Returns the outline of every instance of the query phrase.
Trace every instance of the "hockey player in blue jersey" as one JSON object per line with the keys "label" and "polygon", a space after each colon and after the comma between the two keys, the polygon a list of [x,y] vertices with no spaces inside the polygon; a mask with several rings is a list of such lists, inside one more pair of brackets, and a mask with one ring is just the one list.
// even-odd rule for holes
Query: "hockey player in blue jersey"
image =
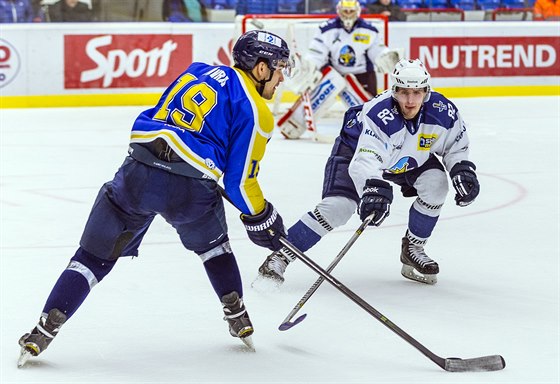
{"label": "hockey player in blue jersey", "polygon": [[[341,132],[335,143],[326,165],[323,185],[322,200],[313,211],[308,212],[288,230],[288,240],[303,252],[316,244],[322,237],[335,228],[345,224],[356,210],[363,220],[374,214],[371,225],[379,226],[389,214],[393,196],[391,182],[400,186],[403,197],[416,197],[409,210],[408,227],[402,242],[400,258],[402,265],[401,274],[409,279],[429,284],[436,284],[439,265],[425,253],[424,247],[437,222],[448,191],[447,169],[452,181],[457,205],[466,206],[473,202],[479,192],[479,183],[475,172],[476,167],[469,159],[469,141],[466,131],[466,126],[456,106],[441,94],[431,90],[430,76],[421,61],[402,59],[396,65],[391,75],[392,89],[384,92],[361,106],[352,107],[346,112]],[[259,270],[259,277],[282,283],[287,265],[294,260],[294,255],[285,247],[267,257]]]}
{"label": "hockey player in blue jersey", "polygon": [[272,98],[277,87],[291,71],[290,53],[286,42],[276,35],[263,31],[252,31],[240,36],[233,49],[234,67],[194,63],[169,86],[155,107],[141,113],[132,126],[129,154],[111,182],[102,186],[88,219],[77,251],[51,291],[36,327],[20,338],[21,356],[18,363],[21,367],[30,356],[37,356],[47,348],[62,326],[75,312],[90,292],[112,269],[121,256],[138,256],[138,247],[155,216],[159,214],[175,228],[185,248],[194,252],[200,257],[210,281],[221,302],[230,333],[252,348],[251,336],[253,327],[244,305],[242,282],[236,261],[229,242],[224,208],[217,182],[223,176],[225,190],[239,210],[249,238],[258,245],[274,250],[281,248],[279,238],[286,235],[282,219],[271,203],[265,200],[257,179],[259,165],[273,131],[273,117],[264,100]]}

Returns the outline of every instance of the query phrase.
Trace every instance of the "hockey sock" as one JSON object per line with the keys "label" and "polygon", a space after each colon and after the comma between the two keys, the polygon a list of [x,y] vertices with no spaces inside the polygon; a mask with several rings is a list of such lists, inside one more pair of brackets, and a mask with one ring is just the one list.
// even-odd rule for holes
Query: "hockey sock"
{"label": "hockey sock", "polygon": [[97,258],[80,247],[72,259],[55,284],[47,300],[43,310],[44,313],[48,313],[51,309],[55,308],[66,314],[67,318],[70,318],[84,301],[92,288],[106,276],[111,271],[117,260],[110,261]]}
{"label": "hockey sock", "polygon": [[434,228],[437,223],[439,216],[434,216],[434,217],[423,214],[418,211],[412,206],[409,211],[409,215],[408,228],[411,233],[420,238],[426,239],[429,238]]}
{"label": "hockey sock", "polygon": [[332,228],[322,217],[317,209],[313,212],[308,212],[288,230],[288,241],[291,243],[304,253],[320,241],[322,237],[332,230]]}
{"label": "hockey sock", "polygon": [[243,292],[242,283],[238,266],[234,255],[230,252],[206,260],[203,264],[212,286],[219,298],[234,291],[238,293],[239,297],[243,297]]}

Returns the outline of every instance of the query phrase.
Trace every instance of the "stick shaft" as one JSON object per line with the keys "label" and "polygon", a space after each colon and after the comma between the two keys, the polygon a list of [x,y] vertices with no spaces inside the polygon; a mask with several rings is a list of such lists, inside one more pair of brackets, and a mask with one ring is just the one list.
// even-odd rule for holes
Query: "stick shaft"
{"label": "stick shaft", "polygon": [[338,290],[363,309],[407,342],[418,350],[432,361],[443,369],[445,369],[445,359],[435,354],[395,324],[347,287],[323,269],[284,238],[281,238],[281,243],[292,252],[305,264],[312,269]]}
{"label": "stick shaft", "polygon": [[[369,224],[373,218],[373,215],[372,215],[365,219],[336,257],[327,268],[326,271],[328,273],[332,272],[337,265],[346,254],[353,245],[358,238]],[[305,294],[298,302],[284,320],[283,323],[286,323],[292,320],[295,315],[311,297],[323,282],[326,279],[322,276],[320,276],[309,289]]]}

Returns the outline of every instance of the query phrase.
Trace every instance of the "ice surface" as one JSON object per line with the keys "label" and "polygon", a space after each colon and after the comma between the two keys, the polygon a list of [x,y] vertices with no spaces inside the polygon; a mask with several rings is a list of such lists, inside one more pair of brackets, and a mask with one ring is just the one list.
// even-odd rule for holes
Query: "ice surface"
{"label": "ice surface", "polygon": [[[560,98],[554,97],[455,99],[469,126],[472,159],[478,166],[482,191],[476,202],[467,208],[455,207],[450,194],[439,223],[427,247],[428,254],[440,264],[437,286],[428,286],[406,280],[400,276],[399,249],[411,200],[396,196],[391,215],[380,228],[367,229],[333,272],[338,279],[437,355],[466,358],[502,354],[508,366],[501,372],[446,373],[325,282],[298,314],[308,313],[306,320],[287,332],[278,332],[277,327],[317,277],[301,263],[290,265],[281,290],[258,291],[249,287],[267,251],[249,242],[235,210],[227,206],[231,242],[241,269],[245,287],[245,301],[256,330],[253,338],[258,352],[250,354],[240,342],[230,336],[219,305],[197,256],[183,249],[173,229],[157,218],[142,244],[140,258],[120,260],[111,274],[99,284],[46,352],[18,371],[18,338],[34,326],[50,289],[74,252],[93,201],[101,184],[110,179],[126,155],[130,125],[142,107],[0,110],[1,153],[0,204],[1,342],[0,383],[471,383],[559,383],[559,160]],[[307,140],[287,141],[276,135],[269,145],[259,176],[266,197],[274,203],[288,226],[319,202],[324,164],[332,146]],[[356,216],[345,226],[330,234],[307,254],[325,268],[360,224]],[[321,124],[320,130],[335,132],[340,121],[333,118]]]}

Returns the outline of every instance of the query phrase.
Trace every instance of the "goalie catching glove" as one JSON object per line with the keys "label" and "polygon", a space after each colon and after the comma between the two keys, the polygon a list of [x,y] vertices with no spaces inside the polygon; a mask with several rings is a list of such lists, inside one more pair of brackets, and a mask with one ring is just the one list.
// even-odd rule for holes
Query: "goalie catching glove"
{"label": "goalie catching glove", "polygon": [[471,161],[461,161],[453,166],[450,172],[451,181],[456,192],[455,201],[458,206],[466,206],[472,203],[478,195],[480,190],[480,186],[475,171],[476,167]]}
{"label": "goalie catching glove", "polygon": [[391,185],[385,181],[377,179],[368,179],[364,187],[362,197],[358,208],[358,212],[362,221],[363,221],[371,215],[374,214],[373,218],[369,225],[379,226],[390,213],[390,205],[393,199],[393,194]]}
{"label": "goalie catching glove", "polygon": [[404,53],[402,49],[388,49],[381,53],[375,60],[375,65],[377,72],[385,74],[390,73],[394,70],[395,66],[400,59]]}
{"label": "goalie catching glove", "polygon": [[287,236],[286,231],[283,224],[283,220],[271,203],[265,200],[265,207],[262,212],[256,215],[249,215],[241,214],[240,218],[244,225],[250,240],[257,245],[267,248],[273,251],[279,250],[282,246],[279,238]]}

